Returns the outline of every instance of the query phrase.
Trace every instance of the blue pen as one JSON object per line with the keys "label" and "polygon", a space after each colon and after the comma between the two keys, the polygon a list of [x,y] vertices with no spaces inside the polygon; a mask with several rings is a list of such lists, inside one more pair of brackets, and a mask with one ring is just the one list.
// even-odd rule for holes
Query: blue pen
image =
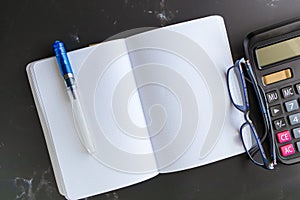
{"label": "blue pen", "polygon": [[63,42],[59,41],[55,41],[53,45],[53,47],[56,57],[59,68],[62,75],[63,76],[69,97],[72,104],[72,109],[75,122],[75,126],[76,126],[79,138],[83,145],[89,153],[94,153],[95,151],[95,147],[93,143],[92,138],[87,125],[85,117],[82,110],[78,94],[77,93],[76,81],[74,75],[73,71],[68,58]]}

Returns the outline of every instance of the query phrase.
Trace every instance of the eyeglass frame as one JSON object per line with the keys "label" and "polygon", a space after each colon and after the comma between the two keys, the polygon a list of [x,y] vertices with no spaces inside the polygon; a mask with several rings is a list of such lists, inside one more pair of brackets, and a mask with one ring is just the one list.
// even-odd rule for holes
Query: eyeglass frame
{"label": "eyeglass frame", "polygon": [[[266,98],[264,93],[258,85],[253,72],[250,64],[248,60],[246,61],[243,57],[235,62],[235,64],[228,69],[226,75],[227,87],[230,99],[235,108],[242,112],[243,112],[245,121],[241,126],[239,131],[243,146],[251,161],[255,164],[269,170],[273,169],[277,163],[276,158],[276,151],[273,130],[272,124],[270,122],[270,115],[268,105],[266,102]],[[243,68],[243,64],[246,68],[246,70],[249,77],[254,90],[257,97],[261,113],[263,116],[265,128],[265,132],[264,136],[260,139],[258,135],[255,127],[250,118],[250,106],[246,81],[244,74]],[[240,77],[241,82],[239,83],[241,87],[243,100],[243,105],[237,105],[232,96],[230,89],[229,78],[230,70],[235,70],[233,69],[237,69]],[[243,136],[243,128],[248,125],[251,129],[251,133],[254,137],[256,141],[257,146],[252,147],[249,149],[247,149]],[[270,162],[267,157],[262,144],[267,136],[269,136],[270,148]],[[258,150],[262,159],[262,163],[255,160],[251,154],[252,149],[253,151],[253,156]]]}

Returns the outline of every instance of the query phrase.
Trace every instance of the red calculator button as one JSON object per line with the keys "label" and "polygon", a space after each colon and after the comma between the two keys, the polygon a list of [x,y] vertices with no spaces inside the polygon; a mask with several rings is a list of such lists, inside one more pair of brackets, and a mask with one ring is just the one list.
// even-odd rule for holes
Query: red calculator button
{"label": "red calculator button", "polygon": [[288,145],[281,146],[280,149],[282,156],[286,157],[295,153],[295,150],[293,145],[291,144],[286,144]]}
{"label": "red calculator button", "polygon": [[289,131],[287,130],[282,132],[277,133],[277,139],[279,143],[284,143],[290,141],[291,141],[291,135]]}

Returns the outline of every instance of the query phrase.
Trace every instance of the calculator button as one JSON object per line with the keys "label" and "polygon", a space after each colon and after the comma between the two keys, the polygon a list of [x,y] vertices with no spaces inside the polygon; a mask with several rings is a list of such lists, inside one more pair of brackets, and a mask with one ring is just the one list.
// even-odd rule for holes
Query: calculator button
{"label": "calculator button", "polygon": [[295,153],[295,150],[293,145],[292,144],[288,144],[280,147],[281,155],[285,157],[291,155]]}
{"label": "calculator button", "polygon": [[289,112],[299,109],[299,106],[297,100],[291,100],[293,101],[289,101],[285,103],[285,107],[287,112]]}
{"label": "calculator button", "polygon": [[283,113],[281,107],[281,105],[276,105],[271,107],[270,106],[271,116],[274,117],[281,115]]}
{"label": "calculator button", "polygon": [[295,138],[300,138],[300,128],[297,128],[293,129],[293,134]]}
{"label": "calculator button", "polygon": [[297,113],[289,116],[289,121],[291,125],[299,124],[300,122],[300,113]]}
{"label": "calculator button", "polygon": [[273,121],[276,130],[278,130],[282,128],[286,127],[286,123],[284,118],[279,118],[281,119],[274,120],[274,123]]}
{"label": "calculator button", "polygon": [[278,142],[280,143],[284,143],[290,141],[291,141],[291,136],[289,131],[287,129],[286,131],[280,132],[276,134]]}
{"label": "calculator button", "polygon": [[283,98],[287,98],[293,96],[294,94],[294,90],[292,86],[291,86],[281,89],[282,94]]}
{"label": "calculator button", "polygon": [[298,142],[296,143],[298,151],[300,151],[300,142]]}
{"label": "calculator button", "polygon": [[277,92],[275,91],[271,91],[273,92],[270,92],[266,94],[268,102],[268,103],[272,103],[278,100],[279,98],[279,96]]}
{"label": "calculator button", "polygon": [[296,85],[296,89],[298,94],[300,94],[300,83]]}

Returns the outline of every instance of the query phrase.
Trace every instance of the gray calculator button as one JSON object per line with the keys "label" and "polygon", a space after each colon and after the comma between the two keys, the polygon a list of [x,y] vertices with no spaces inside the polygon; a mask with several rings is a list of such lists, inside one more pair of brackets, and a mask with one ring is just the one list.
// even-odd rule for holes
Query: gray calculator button
{"label": "gray calculator button", "polygon": [[300,128],[297,128],[293,129],[293,134],[294,138],[300,138]]}
{"label": "gray calculator button", "polygon": [[289,121],[291,125],[299,124],[300,122],[300,113],[297,113],[289,116]]}
{"label": "gray calculator button", "polygon": [[270,106],[271,116],[274,117],[281,115],[283,113],[281,107],[281,105],[276,105],[271,107]]}
{"label": "gray calculator button", "polygon": [[283,128],[286,127],[286,123],[284,118],[279,118],[281,119],[274,120],[273,122],[275,130],[278,130]]}
{"label": "gray calculator button", "polygon": [[298,142],[296,143],[297,147],[297,150],[300,151],[300,142]]}
{"label": "gray calculator button", "polygon": [[272,103],[278,100],[279,98],[279,96],[277,92],[275,91],[271,91],[273,92],[270,92],[266,94],[268,102],[268,103]]}
{"label": "gray calculator button", "polygon": [[298,94],[300,94],[300,83],[296,85],[296,89]]}
{"label": "gray calculator button", "polygon": [[294,90],[292,86],[288,86],[288,87],[281,89],[282,94],[284,98],[286,98],[290,97],[294,95]]}
{"label": "gray calculator button", "polygon": [[289,112],[299,109],[299,106],[297,100],[291,100],[293,101],[289,101],[285,103],[285,107],[287,112]]}

